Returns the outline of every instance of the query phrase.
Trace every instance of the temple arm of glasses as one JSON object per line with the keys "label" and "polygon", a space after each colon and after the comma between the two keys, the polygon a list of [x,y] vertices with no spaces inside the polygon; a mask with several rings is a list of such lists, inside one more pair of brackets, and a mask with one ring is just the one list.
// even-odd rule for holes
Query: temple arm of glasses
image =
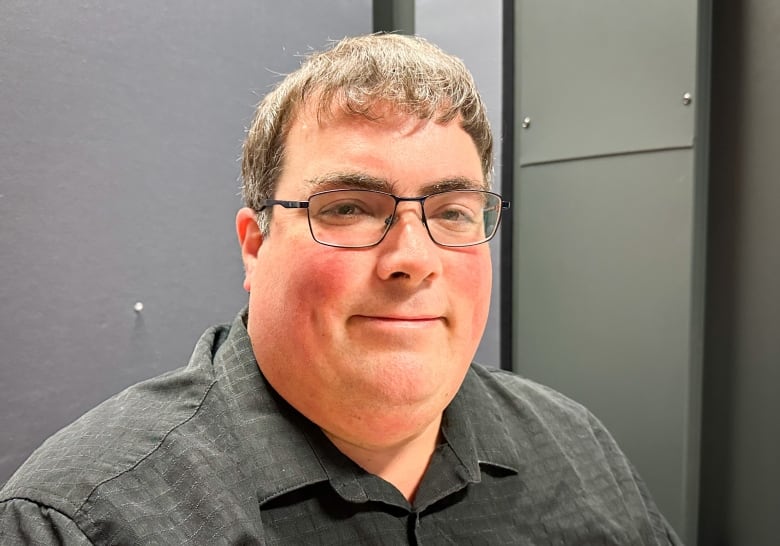
{"label": "temple arm of glasses", "polygon": [[260,202],[260,206],[256,212],[260,212],[266,208],[270,206],[279,205],[285,208],[308,208],[310,202],[306,201],[291,201],[281,200],[265,199]]}

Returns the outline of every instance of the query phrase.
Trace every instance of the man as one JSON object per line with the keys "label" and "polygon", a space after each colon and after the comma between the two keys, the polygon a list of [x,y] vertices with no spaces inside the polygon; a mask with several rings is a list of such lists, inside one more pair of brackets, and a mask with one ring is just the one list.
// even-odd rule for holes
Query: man
{"label": "man", "polygon": [[209,329],[199,341],[189,366],[123,391],[47,441],[7,483],[0,497],[0,543],[88,544],[464,544],[679,544],[637,476],[605,429],[584,408],[550,390],[507,373],[470,364],[486,323],[491,285],[489,241],[507,204],[489,189],[493,145],[484,107],[464,64],[421,39],[391,35],[376,35],[343,40],[326,52],[313,55],[261,102],[245,143],[242,170],[246,205],[235,219],[250,303],[231,325]]}

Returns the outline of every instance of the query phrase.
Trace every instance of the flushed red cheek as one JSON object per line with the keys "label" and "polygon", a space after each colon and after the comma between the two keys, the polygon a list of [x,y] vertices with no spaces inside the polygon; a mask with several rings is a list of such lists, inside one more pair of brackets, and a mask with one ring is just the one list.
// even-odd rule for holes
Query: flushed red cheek
{"label": "flushed red cheek", "polygon": [[349,297],[359,293],[359,288],[356,281],[365,266],[361,266],[344,253],[336,249],[325,249],[326,252],[313,253],[301,256],[295,260],[299,265],[290,272],[286,282],[288,286],[288,293],[298,296],[294,299],[300,307],[310,309],[315,313],[322,311],[324,306],[328,309],[336,308]]}
{"label": "flushed red cheek", "polygon": [[453,289],[462,295],[469,295],[467,305],[472,305],[472,331],[475,336],[481,337],[487,319],[491,289],[492,273],[491,264],[489,258],[474,256],[475,260],[470,266],[459,267],[461,274],[457,276],[458,286]]}

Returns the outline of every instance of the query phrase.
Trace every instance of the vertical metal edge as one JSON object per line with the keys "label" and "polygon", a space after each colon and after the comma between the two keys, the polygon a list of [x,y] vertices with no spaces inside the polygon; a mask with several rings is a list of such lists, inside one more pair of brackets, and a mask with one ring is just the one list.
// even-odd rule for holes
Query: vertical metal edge
{"label": "vertical metal edge", "polygon": [[507,116],[505,109],[504,116],[512,127],[513,140],[512,147],[505,145],[504,149],[511,149],[513,154],[510,163],[511,178],[510,182],[513,212],[509,230],[511,234],[509,240],[513,246],[511,255],[512,269],[509,281],[512,288],[510,298],[512,310],[511,333],[511,368],[516,373],[521,373],[521,364],[519,360],[520,351],[517,332],[518,324],[519,297],[518,282],[516,275],[519,270],[520,256],[519,248],[515,248],[519,239],[518,234],[520,222],[518,216],[520,211],[519,200],[522,198],[520,180],[522,169],[520,151],[521,134],[519,128],[521,120],[517,118],[521,108],[521,77],[522,69],[520,65],[520,39],[522,12],[522,0],[510,0],[514,7],[512,15],[512,75],[511,80],[513,89],[511,95],[507,100],[511,102],[512,117]]}
{"label": "vertical metal edge", "polygon": [[688,401],[685,446],[684,483],[682,505],[685,510],[685,529],[679,530],[686,544],[697,544],[701,460],[702,410],[705,325],[709,170],[711,65],[712,35],[712,0],[698,0],[697,5],[696,99],[694,129],[694,179],[693,242],[691,272],[691,310],[689,334],[690,338],[688,382]]}
{"label": "vertical metal edge", "polygon": [[514,334],[513,314],[514,300],[514,214],[516,210],[514,185],[515,131],[515,91],[520,88],[515,85],[515,0],[503,0],[502,9],[502,81],[501,86],[502,120],[501,133],[502,143],[501,166],[501,192],[505,199],[513,202],[513,207],[503,219],[501,229],[500,262],[501,295],[500,304],[500,368],[507,370],[514,370],[513,346]]}

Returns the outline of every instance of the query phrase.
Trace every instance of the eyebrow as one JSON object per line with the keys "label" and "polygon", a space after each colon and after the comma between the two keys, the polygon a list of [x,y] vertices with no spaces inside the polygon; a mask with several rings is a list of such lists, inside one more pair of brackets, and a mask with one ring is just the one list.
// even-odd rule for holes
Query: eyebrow
{"label": "eyebrow", "polygon": [[393,185],[389,180],[358,172],[331,172],[312,179],[306,180],[306,184],[315,192],[337,189],[363,189],[381,191],[392,193]]}
{"label": "eyebrow", "polygon": [[[307,180],[306,183],[314,193],[335,189],[362,189],[394,193],[396,183],[387,179],[358,172],[332,172]],[[460,176],[454,176],[435,181],[421,187],[419,195],[426,195],[439,192],[455,190],[487,190],[486,184],[482,181]]]}
{"label": "eyebrow", "polygon": [[425,186],[422,189],[424,194],[428,194],[438,192],[456,190],[487,190],[486,184],[482,181],[460,176],[447,178]]}

